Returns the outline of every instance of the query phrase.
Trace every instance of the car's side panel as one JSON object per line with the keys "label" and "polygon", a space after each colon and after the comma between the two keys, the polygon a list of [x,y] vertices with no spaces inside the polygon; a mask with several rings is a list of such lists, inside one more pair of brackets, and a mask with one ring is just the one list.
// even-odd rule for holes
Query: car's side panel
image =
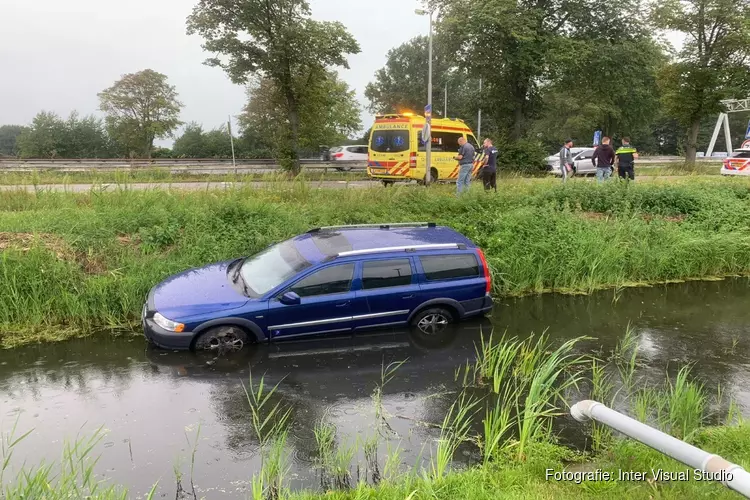
{"label": "car's side panel", "polygon": [[340,264],[318,266],[310,272],[290,282],[283,290],[268,301],[267,326],[268,335],[271,340],[275,340],[330,333],[343,333],[353,330],[353,316],[367,315],[368,311],[366,299],[359,297],[356,291],[358,287],[358,265],[354,264],[354,272],[349,292],[323,295],[302,297],[299,305],[286,305],[281,303],[279,299],[281,295],[312,275],[325,269],[335,267]]}
{"label": "car's side panel", "polygon": [[415,257],[414,260],[419,273],[419,283],[420,289],[419,296],[420,310],[427,304],[435,304],[441,300],[448,304],[453,305],[457,310],[459,317],[463,317],[466,313],[466,309],[462,304],[472,304],[472,301],[483,300],[486,294],[486,282],[480,271],[480,275],[473,277],[438,280],[431,281],[426,278],[423,266],[419,257]]}
{"label": "car's side panel", "polygon": [[361,283],[365,263],[377,263],[407,260],[411,269],[411,282],[405,285],[371,289],[367,290],[363,289],[357,292],[359,296],[365,299],[368,305],[368,314],[354,317],[354,330],[361,330],[380,327],[404,325],[412,311],[419,305],[419,286],[417,282],[417,270],[412,258],[391,258],[375,258],[365,259],[359,267],[359,273],[358,277]]}

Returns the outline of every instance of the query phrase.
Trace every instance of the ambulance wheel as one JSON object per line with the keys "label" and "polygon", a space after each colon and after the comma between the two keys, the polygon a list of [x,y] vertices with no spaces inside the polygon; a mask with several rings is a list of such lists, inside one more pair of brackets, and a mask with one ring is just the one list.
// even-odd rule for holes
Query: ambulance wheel
{"label": "ambulance wheel", "polygon": [[437,169],[435,168],[431,168],[430,175],[430,182],[433,183],[437,182],[439,178],[439,174]]}
{"label": "ambulance wheel", "polygon": [[384,187],[390,187],[395,183],[394,181],[384,180],[382,182]]}

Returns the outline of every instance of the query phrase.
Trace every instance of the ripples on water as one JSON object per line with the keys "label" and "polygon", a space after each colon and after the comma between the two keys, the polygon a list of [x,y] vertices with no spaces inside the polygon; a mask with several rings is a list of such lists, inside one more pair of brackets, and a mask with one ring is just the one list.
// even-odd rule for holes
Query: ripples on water
{"label": "ripples on water", "polygon": [[[497,305],[492,321],[466,323],[447,336],[429,343],[399,331],[350,338],[301,342],[261,348],[228,358],[214,359],[188,353],[167,353],[147,348],[141,338],[117,339],[102,338],[0,352],[0,424],[6,432],[18,417],[20,430],[36,429],[17,451],[16,462],[58,458],[63,441],[105,425],[109,432],[100,451],[99,472],[141,494],[160,479],[163,493],[172,494],[173,464],[180,463],[187,472],[192,441],[199,423],[201,428],[195,475],[197,489],[213,498],[244,498],[249,480],[259,467],[257,443],[250,428],[247,401],[240,382],[264,375],[266,383],[279,384],[278,395],[293,408],[294,417],[289,436],[292,487],[317,487],[319,480],[312,469],[318,453],[313,431],[316,422],[326,419],[337,427],[337,442],[351,445],[376,433],[374,405],[371,396],[381,377],[381,367],[392,362],[408,359],[384,390],[383,403],[392,432],[388,433],[392,446],[399,445],[404,463],[412,467],[420,454],[429,459],[429,445],[440,432],[429,424],[439,424],[456,396],[455,369],[474,359],[474,346],[483,331],[522,336],[547,330],[553,342],[586,335],[597,338],[578,346],[582,352],[611,351],[630,323],[638,337],[641,354],[646,363],[639,371],[640,380],[661,383],[667,370],[672,374],[686,362],[696,362],[694,373],[712,389],[720,383],[746,413],[750,403],[750,338],[746,335],[750,324],[750,287],[746,278],[721,282],[701,282],[626,290],[617,296],[609,290],[589,296],[544,296],[509,300]],[[562,425],[564,441],[575,442],[582,431],[576,424]],[[456,459],[465,462],[477,458],[468,446]],[[379,456],[385,457],[385,446],[380,447]]]}

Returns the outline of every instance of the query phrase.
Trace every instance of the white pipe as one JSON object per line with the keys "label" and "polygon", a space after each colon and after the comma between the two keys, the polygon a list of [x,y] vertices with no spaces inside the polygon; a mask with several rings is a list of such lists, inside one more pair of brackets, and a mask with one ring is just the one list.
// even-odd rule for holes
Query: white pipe
{"label": "white pipe", "polygon": [[705,477],[720,481],[724,485],[750,499],[750,474],[738,465],[731,463],[719,456],[711,454],[611,409],[596,401],[585,400],[575,404],[570,410],[571,415],[579,422],[584,422],[591,419],[608,426],[634,439],[699,471],[703,471],[707,473]]}

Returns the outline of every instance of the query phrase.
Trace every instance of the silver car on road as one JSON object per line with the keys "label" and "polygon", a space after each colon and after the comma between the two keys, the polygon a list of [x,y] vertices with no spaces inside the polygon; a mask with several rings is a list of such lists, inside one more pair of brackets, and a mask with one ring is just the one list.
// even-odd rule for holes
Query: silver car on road
{"label": "silver car on road", "polygon": [[[575,147],[570,149],[573,155],[574,172],[579,175],[592,175],[596,174],[596,168],[591,160],[595,151],[593,147]],[[557,176],[561,176],[559,154],[548,156],[547,161],[548,171]]]}

